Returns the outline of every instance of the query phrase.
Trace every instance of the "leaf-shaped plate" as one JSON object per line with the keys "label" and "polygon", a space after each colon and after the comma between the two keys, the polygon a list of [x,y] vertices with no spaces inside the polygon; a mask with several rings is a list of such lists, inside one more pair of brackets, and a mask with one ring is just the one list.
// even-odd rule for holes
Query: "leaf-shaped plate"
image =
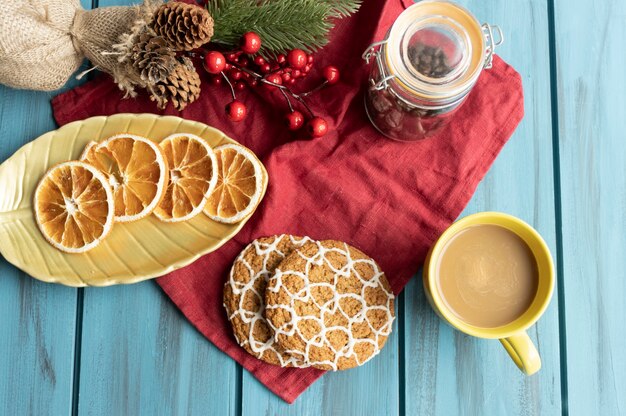
{"label": "leaf-shaped plate", "polygon": [[[103,286],[125,283],[132,283],[160,276],[191,263],[201,256],[217,249],[230,239],[242,228],[246,221],[231,225],[218,223],[201,214],[188,221],[179,223],[163,223],[153,216],[131,223],[116,223],[111,232],[94,250],[79,254],[62,253],[46,242],[36,224],[32,209],[33,193],[41,177],[51,166],[64,161],[78,158],[86,144],[91,140],[99,141],[118,133],[130,133],[147,137],[158,142],[174,132],[193,133],[203,138],[212,146],[235,142],[218,130],[201,123],[170,116],[159,116],[151,114],[119,114],[108,117],[101,116],[71,123],[41,136],[20,149],[0,166],[0,251],[6,260],[37,279],[72,286]],[[267,186],[267,173],[264,169],[263,195]]]}

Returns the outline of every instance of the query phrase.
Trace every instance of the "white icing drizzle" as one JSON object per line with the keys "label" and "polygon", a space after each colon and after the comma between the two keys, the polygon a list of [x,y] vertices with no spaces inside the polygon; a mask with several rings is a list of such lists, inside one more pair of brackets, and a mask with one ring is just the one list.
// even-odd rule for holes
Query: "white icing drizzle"
{"label": "white icing drizzle", "polygon": [[[269,319],[268,323],[274,331],[275,340],[280,335],[291,337],[297,334],[305,344],[305,351],[287,350],[292,356],[301,356],[304,361],[311,365],[321,365],[328,366],[337,372],[339,359],[354,357],[359,367],[380,352],[379,343],[380,337],[388,337],[391,332],[394,318],[392,304],[394,297],[392,291],[387,291],[381,282],[381,278],[384,274],[373,259],[352,259],[348,245],[344,243],[345,249],[324,247],[321,243],[316,241],[318,251],[311,257],[307,257],[298,250],[298,254],[306,261],[305,271],[283,270],[277,268],[267,290],[277,293],[281,288],[289,294],[289,304],[266,305],[266,309],[283,309],[289,312],[291,319],[277,328]],[[308,277],[312,266],[320,266],[324,264],[334,272],[333,283],[311,283]],[[359,295],[349,293],[343,294],[338,293],[337,289],[340,279],[356,276],[362,282],[362,289]],[[387,295],[386,305],[367,305],[365,293],[366,288],[379,288]],[[298,328],[298,323],[305,319],[317,322],[321,330],[314,338],[307,340]],[[335,350],[327,338],[329,331],[342,331],[348,338],[348,343],[340,350]],[[294,308],[295,300],[316,305],[320,309],[317,315],[298,316]],[[378,330],[367,320],[367,312],[372,310],[380,310],[385,312],[387,316],[387,322]],[[332,350],[334,354],[334,360],[314,361],[311,356],[310,351],[312,346],[328,348]],[[335,314],[338,310],[349,322],[348,327],[340,326],[327,327],[324,321],[325,314]],[[291,293],[283,283],[283,276],[296,275],[304,282],[304,287],[296,293]],[[362,308],[353,318],[341,308],[340,299],[352,298],[361,304]],[[367,322],[374,336],[370,338],[354,338],[352,331],[352,325]],[[324,287],[330,289],[334,295],[332,299],[322,304],[318,303],[312,293],[314,287]],[[357,343],[368,343],[374,347],[374,353],[370,356],[361,361],[354,350]],[[335,252],[346,258],[346,264],[339,269],[335,268],[327,258],[326,254]],[[355,266],[360,263],[367,264],[375,273],[368,281],[360,275]]]}
{"label": "white icing drizzle", "polygon": [[[253,331],[258,321],[266,321],[264,315],[265,306],[264,293],[258,293],[254,286],[258,279],[264,279],[266,284],[274,271],[268,271],[267,264],[272,254],[276,254],[283,259],[286,255],[277,248],[284,238],[289,238],[293,247],[300,247],[312,239],[305,237],[300,239],[290,235],[283,234],[274,238],[273,243],[263,243],[256,239],[251,243],[240,253],[235,262],[241,262],[245,267],[249,275],[248,283],[237,281],[234,275],[235,267],[231,268],[229,279],[227,283],[231,288],[233,295],[238,296],[238,306],[228,318],[231,322],[238,315],[242,321],[249,326],[247,337],[241,340],[239,334],[235,333],[237,340],[241,346],[247,345],[260,357],[267,351],[272,351],[279,361],[282,367],[290,365],[294,367],[308,367],[301,360],[277,350],[272,336],[264,343],[254,337]],[[252,266],[245,259],[245,254],[253,248],[257,256],[262,257],[263,261],[262,269],[255,273]],[[244,299],[252,293],[260,306],[258,310],[251,311],[244,308]]]}

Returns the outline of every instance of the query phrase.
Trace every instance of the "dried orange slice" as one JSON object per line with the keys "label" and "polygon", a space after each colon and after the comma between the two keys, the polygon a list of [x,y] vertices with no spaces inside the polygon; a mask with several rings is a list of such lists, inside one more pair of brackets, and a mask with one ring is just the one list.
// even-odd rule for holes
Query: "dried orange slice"
{"label": "dried orange slice", "polygon": [[159,219],[166,222],[178,222],[187,220],[199,214],[205,206],[207,197],[215,188],[217,181],[217,159],[211,147],[201,138],[195,135],[186,133],[179,133],[168,136],[160,144],[169,166],[169,182],[166,188],[165,196],[154,212]]}
{"label": "dried orange slice", "polygon": [[128,222],[138,220],[152,213],[165,194],[165,189],[168,179],[168,170],[164,155],[157,144],[146,138],[129,134],[121,134],[109,138],[98,144],[94,143],[88,144],[83,153],[81,159],[93,165],[105,173],[113,190],[115,209],[115,221],[122,222]]}
{"label": "dried orange slice", "polygon": [[57,249],[70,253],[81,253],[95,248],[111,229],[114,219],[114,211],[113,194],[105,175],[89,164],[75,161],[71,161],[57,165],[48,171],[40,181],[35,191],[34,198],[34,210],[36,222],[45,239]]}
{"label": "dried orange slice", "polygon": [[209,197],[203,212],[215,221],[231,224],[239,222],[252,213],[260,201],[263,191],[263,171],[261,163],[252,152],[242,146],[234,144],[221,145],[215,149],[218,162],[218,182],[215,190]]}

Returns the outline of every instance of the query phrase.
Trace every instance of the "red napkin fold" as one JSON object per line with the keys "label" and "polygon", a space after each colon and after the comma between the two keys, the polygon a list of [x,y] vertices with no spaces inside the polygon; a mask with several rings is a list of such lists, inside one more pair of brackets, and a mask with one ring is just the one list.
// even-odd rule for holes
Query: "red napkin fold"
{"label": "red napkin fold", "polygon": [[157,280],[158,284],[202,334],[243,366],[278,396],[291,403],[324,372],[313,369],[286,369],[266,364],[247,354],[235,341],[222,305],[222,287],[233,260],[243,247],[256,237],[285,233],[310,236],[315,239],[336,239],[348,242],[374,257],[385,271],[397,295],[422,263],[431,244],[459,215],[471,197],[476,187],[523,116],[523,97],[520,75],[497,56],[492,69],[484,71],[464,105],[460,108],[451,124],[435,137],[416,143],[400,143],[384,138],[370,125],[363,108],[363,90],[369,71],[360,56],[369,44],[382,38],[403,7],[398,0],[366,1],[356,15],[338,22],[329,45],[317,54],[312,79],[320,80],[319,71],[324,65],[333,64],[341,69],[341,82],[310,97],[311,108],[329,121],[329,134],[316,140],[295,137],[284,127],[281,119],[286,110],[284,100],[275,92],[259,91],[241,94],[250,113],[242,123],[230,123],[223,113],[230,96],[225,86],[215,87],[204,81],[201,98],[180,114],[170,108],[161,112],[144,96],[126,101],[107,75],[58,96],[53,101],[54,114],[59,125],[92,116],[128,112],[156,112],[179,115],[217,127],[257,153],[269,172],[269,186],[265,198],[250,221],[236,237],[216,252],[203,257],[191,265]]}

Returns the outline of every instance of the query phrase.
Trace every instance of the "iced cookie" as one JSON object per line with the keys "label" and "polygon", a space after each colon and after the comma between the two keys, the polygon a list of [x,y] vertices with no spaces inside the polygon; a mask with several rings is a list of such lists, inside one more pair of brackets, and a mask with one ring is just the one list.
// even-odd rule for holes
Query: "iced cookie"
{"label": "iced cookie", "polygon": [[314,367],[327,370],[342,370],[361,365],[380,352],[391,332],[394,315],[394,297],[387,279],[375,261],[357,249],[342,242],[329,240],[321,242],[310,241],[293,252],[282,261],[269,281],[265,297],[265,316],[274,333],[277,344],[294,357]]}
{"label": "iced cookie", "polygon": [[252,242],[242,251],[233,264],[229,278],[224,287],[224,305],[229,319],[232,325],[235,337],[239,344],[251,354],[262,360],[275,365],[301,367],[305,365],[288,354],[275,344],[273,340],[273,334],[264,317],[264,297],[267,281],[273,273],[276,266],[290,253],[307,242],[312,241],[307,237],[298,237],[287,235],[260,238]]}

